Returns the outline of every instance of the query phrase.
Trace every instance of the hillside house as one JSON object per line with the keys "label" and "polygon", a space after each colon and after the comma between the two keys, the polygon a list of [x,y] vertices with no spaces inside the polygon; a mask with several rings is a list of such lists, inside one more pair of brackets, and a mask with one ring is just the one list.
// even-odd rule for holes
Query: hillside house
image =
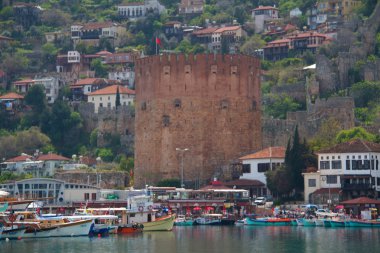
{"label": "hillside house", "polygon": [[324,204],[329,202],[329,204],[337,203],[343,200],[347,200],[363,196],[366,196],[374,198],[378,197],[380,189],[380,172],[379,168],[380,152],[380,144],[370,142],[358,139],[339,144],[335,146],[318,152],[318,171],[310,173],[304,173],[305,195],[305,200],[308,202],[320,203]]}
{"label": "hillside house", "polygon": [[279,12],[278,8],[270,6],[259,6],[259,7],[252,10],[252,18],[254,21],[255,27],[255,31],[256,33],[260,33],[264,31],[264,26],[265,22],[266,22],[274,20],[279,19]]}
{"label": "hillside house", "polygon": [[[238,159],[241,161],[243,168],[242,174],[239,179],[242,180],[254,180],[259,187],[260,191],[252,193],[257,197],[270,195],[270,190],[266,187],[267,183],[265,172],[270,170],[274,170],[280,166],[284,164],[285,156],[285,147],[269,147],[255,153],[244,156]],[[261,182],[264,186],[264,187],[256,182],[256,181]]]}
{"label": "hillside house", "polygon": [[155,13],[160,14],[165,11],[165,7],[157,0],[146,0],[143,2],[129,2],[117,6],[118,11],[118,15],[121,17],[126,18],[133,20],[135,20],[141,18],[145,18],[148,13]]}
{"label": "hillside house", "polygon": [[179,6],[179,13],[184,15],[189,14],[199,14],[203,13],[203,6],[205,2],[204,0],[181,0],[181,2]]}
{"label": "hillside house", "polygon": [[86,79],[81,79],[79,80],[75,83],[70,85],[70,88],[72,92],[72,98],[75,102],[76,101],[80,100],[85,101],[87,100],[87,95],[95,91],[103,88],[107,86],[108,84],[107,80],[102,78],[84,78]]}
{"label": "hillside house", "polygon": [[135,95],[135,91],[123,86],[119,85],[112,85],[88,94],[88,100],[86,100],[90,103],[93,103],[95,106],[95,113],[97,113],[101,107],[114,108],[116,107],[116,104],[117,90],[119,91],[120,99],[120,104],[125,106],[128,105],[132,105],[134,102]]}

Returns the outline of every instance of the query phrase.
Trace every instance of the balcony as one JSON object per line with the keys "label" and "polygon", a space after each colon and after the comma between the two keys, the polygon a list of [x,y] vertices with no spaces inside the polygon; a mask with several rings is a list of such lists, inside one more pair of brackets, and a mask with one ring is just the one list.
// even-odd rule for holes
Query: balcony
{"label": "balcony", "polygon": [[345,190],[368,190],[372,189],[372,185],[368,183],[365,183],[361,184],[342,184],[342,189]]}

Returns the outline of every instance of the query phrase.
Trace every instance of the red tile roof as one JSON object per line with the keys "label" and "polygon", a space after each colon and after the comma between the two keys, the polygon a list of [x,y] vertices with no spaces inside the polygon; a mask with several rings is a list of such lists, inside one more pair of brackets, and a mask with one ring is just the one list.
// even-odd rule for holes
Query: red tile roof
{"label": "red tile roof", "polygon": [[102,82],[106,83],[105,79],[99,78],[84,78],[86,79],[82,79],[78,80],[75,84],[69,85],[72,87],[78,86],[93,85],[98,84]]}
{"label": "red tile roof", "polygon": [[0,99],[22,99],[25,97],[23,96],[13,92],[9,93],[8,93],[2,96],[0,96]]}
{"label": "red tile roof", "polygon": [[265,184],[258,180],[242,179],[237,179],[239,180],[235,180],[223,183],[227,186],[233,187],[234,186],[265,186]]}
{"label": "red tile roof", "polygon": [[279,9],[271,6],[259,6],[259,7],[254,9],[254,11],[263,10],[277,10]]}
{"label": "red tile roof", "polygon": [[16,81],[12,84],[17,85],[23,85],[31,83],[34,83],[34,80],[30,79],[23,79],[25,80]]}
{"label": "red tile roof", "polygon": [[20,156],[16,156],[18,157],[11,158],[5,161],[8,162],[24,162],[28,159],[30,159],[33,157],[29,155],[22,155]]}
{"label": "red tile roof", "polygon": [[38,156],[36,160],[45,161],[68,161],[71,159],[55,154],[44,154],[39,156]]}
{"label": "red tile roof", "polygon": [[203,29],[193,32],[194,35],[202,35],[211,34],[220,28],[213,27],[209,27],[211,28],[207,28]]}
{"label": "red tile roof", "polygon": [[380,200],[372,199],[371,199],[367,197],[360,197],[358,198],[349,200],[341,202],[340,204],[346,205],[350,205],[367,204],[375,204],[380,205]]}
{"label": "red tile roof", "polygon": [[135,94],[135,91],[123,86],[119,85],[112,85],[98,90],[88,94],[88,96],[99,95],[109,95],[116,94],[117,92],[117,88],[119,88],[119,93],[122,94]]}
{"label": "red tile roof", "polygon": [[289,38],[294,39],[302,39],[310,37],[322,37],[324,38],[329,37],[327,35],[315,32],[306,32],[304,33],[300,33],[296,34],[293,36],[289,37]]}
{"label": "red tile roof", "polygon": [[222,33],[228,31],[232,31],[240,29],[240,26],[232,26],[228,27],[224,27],[220,28],[213,32],[216,33]]}
{"label": "red tile roof", "polygon": [[352,153],[373,152],[380,152],[380,144],[362,140],[363,139],[355,139],[348,142],[338,144],[330,148],[322,150],[319,151],[318,154],[327,153]]}
{"label": "red tile roof", "polygon": [[9,41],[13,39],[5,36],[1,36],[0,34],[0,42],[2,40],[6,41],[5,40]]}
{"label": "red tile roof", "polygon": [[240,160],[256,159],[275,158],[285,158],[285,151],[286,151],[285,147],[269,147],[267,148],[252,154],[241,157]]}
{"label": "red tile roof", "polygon": [[95,54],[98,55],[112,55],[112,53],[108,51],[104,50],[102,51],[101,51]]}

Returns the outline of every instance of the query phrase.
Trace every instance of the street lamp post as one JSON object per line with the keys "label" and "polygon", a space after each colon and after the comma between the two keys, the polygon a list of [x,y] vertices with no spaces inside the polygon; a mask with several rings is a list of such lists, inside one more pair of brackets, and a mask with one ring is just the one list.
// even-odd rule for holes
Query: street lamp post
{"label": "street lamp post", "polygon": [[176,152],[177,151],[181,152],[181,187],[183,188],[185,186],[184,183],[184,166],[183,162],[184,158],[184,152],[188,151],[190,149],[186,148],[182,149],[180,148],[176,148]]}

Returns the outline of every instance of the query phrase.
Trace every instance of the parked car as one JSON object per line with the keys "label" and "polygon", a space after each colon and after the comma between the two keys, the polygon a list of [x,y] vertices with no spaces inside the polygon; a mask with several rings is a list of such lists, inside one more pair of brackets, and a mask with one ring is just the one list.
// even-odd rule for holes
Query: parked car
{"label": "parked car", "polygon": [[259,197],[255,199],[254,203],[257,205],[264,205],[266,202],[266,198],[264,197]]}

